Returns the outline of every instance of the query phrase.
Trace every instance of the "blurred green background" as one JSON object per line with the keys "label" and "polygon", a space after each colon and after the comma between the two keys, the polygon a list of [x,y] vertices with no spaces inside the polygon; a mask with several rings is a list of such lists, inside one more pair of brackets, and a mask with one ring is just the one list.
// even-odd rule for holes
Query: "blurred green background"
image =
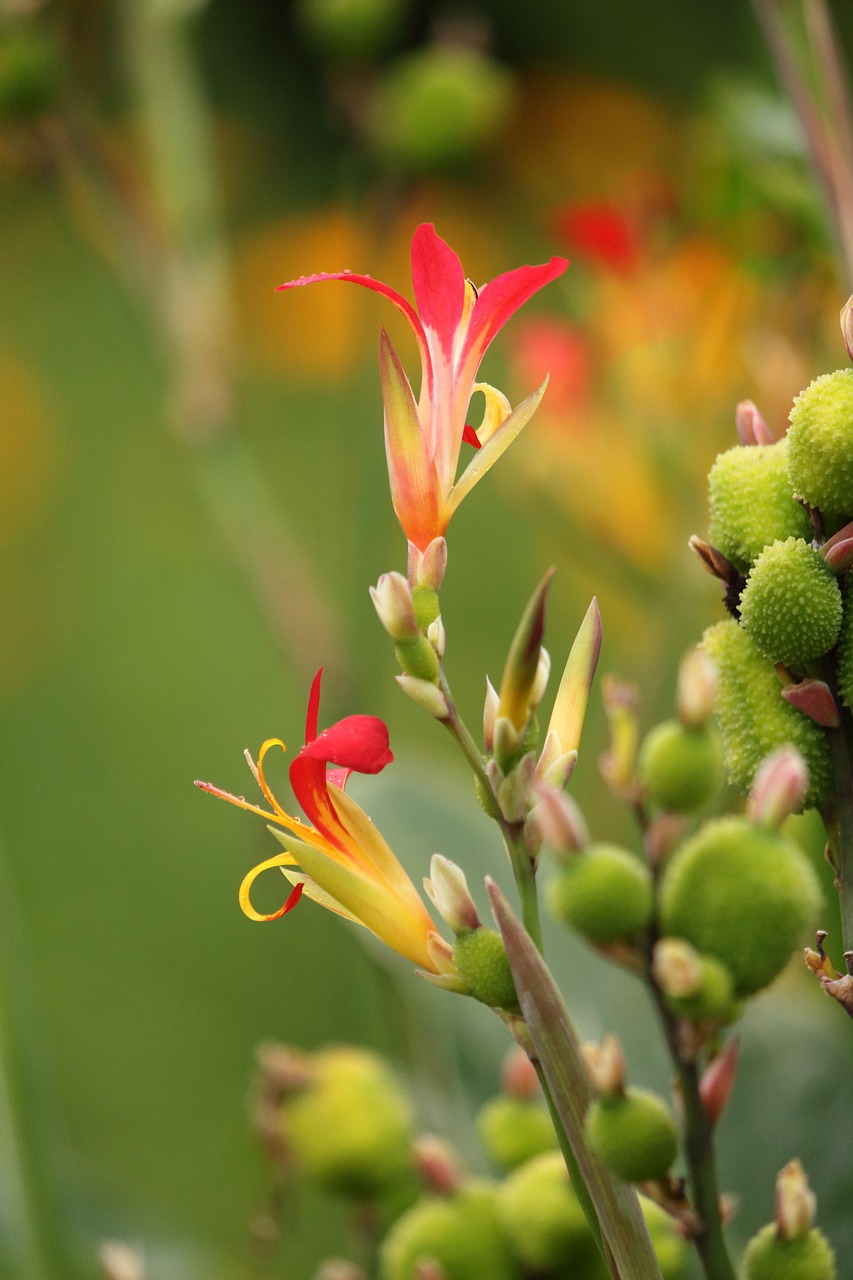
{"label": "blurred green background", "polygon": [[[240,793],[252,787],[241,753],[273,735],[299,745],[309,678],[325,663],[323,723],[358,710],[385,717],[398,763],[354,789],[417,879],[437,849],[479,872],[506,870],[452,746],[394,686],[394,660],[366,593],[381,572],[404,565],[405,547],[387,498],[375,349],[380,324],[414,357],[392,310],[377,297],[331,286],[276,296],[274,286],[299,274],[352,267],[409,291],[408,241],[418,221],[434,221],[476,281],[555,252],[571,256],[572,269],[510,324],[483,371],[516,402],[551,370],[549,394],[536,420],[453,521],[444,602],[449,668],[464,713],[477,725],[486,673],[497,679],[517,614],[548,563],[558,566],[546,641],[559,667],[593,591],[606,628],[602,666],[641,683],[646,724],[669,712],[677,657],[720,612],[713,583],[688,556],[686,537],[704,530],[704,475],[716,452],[733,441],[733,404],[749,396],[780,431],[797,390],[843,360],[835,316],[846,294],[795,118],[779,93],[747,0],[712,4],[387,0],[209,0],[5,0],[0,6],[0,575],[0,911],[0,1263],[9,1277],[93,1277],[102,1238],[122,1237],[144,1250],[150,1277],[310,1277],[321,1255],[346,1247],[344,1214],[303,1194],[286,1210],[281,1247],[264,1254],[248,1229],[267,1204],[271,1181],[249,1132],[246,1103],[256,1044],[271,1038],[307,1047],[349,1039],[386,1048],[414,1083],[426,1124],[463,1134],[470,1103],[494,1090],[505,1038],[498,1020],[433,991],[313,905],[263,929],[238,912],[238,881],[271,847],[264,826],[192,789],[196,776]],[[797,971],[754,1005],[743,1024],[743,1076],[721,1139],[724,1183],[742,1198],[734,1232],[742,1239],[769,1217],[776,1170],[800,1153],[835,1245],[853,1252],[846,1090],[853,1050],[840,1016]],[[561,936],[550,947],[583,1033],[624,1032],[632,1076],[660,1087],[667,1079],[631,984]],[[606,728],[595,696],[573,789],[599,836],[626,834],[595,776]],[[839,4],[842,40],[851,48],[851,11]]]}

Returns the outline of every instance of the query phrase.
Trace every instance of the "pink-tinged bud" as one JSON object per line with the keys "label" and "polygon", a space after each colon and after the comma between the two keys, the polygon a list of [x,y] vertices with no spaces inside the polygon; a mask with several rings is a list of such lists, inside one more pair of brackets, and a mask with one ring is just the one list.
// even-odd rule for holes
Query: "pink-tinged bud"
{"label": "pink-tinged bud", "polygon": [[649,865],[653,867],[659,866],[668,855],[683,839],[691,823],[691,815],[662,812],[654,817],[648,825],[643,836],[643,849]]}
{"label": "pink-tinged bud", "polygon": [[582,1054],[587,1073],[593,1086],[598,1093],[605,1095],[620,1095],[624,1093],[625,1085],[625,1068],[624,1055],[619,1041],[614,1035],[606,1035],[600,1044],[589,1042],[582,1044]]}
{"label": "pink-tinged bud", "polygon": [[737,434],[741,444],[746,446],[773,444],[775,438],[753,401],[745,400],[738,403],[735,413],[735,419]]}
{"label": "pink-tinged bud", "polygon": [[414,1140],[413,1148],[416,1170],[430,1192],[440,1196],[450,1195],[460,1187],[464,1177],[464,1171],[459,1153],[447,1141],[433,1134],[421,1134]]}
{"label": "pink-tinged bud", "polygon": [[103,1243],[100,1250],[100,1262],[105,1280],[145,1280],[146,1270],[140,1254],[122,1241],[107,1240]]}
{"label": "pink-tinged bud", "polygon": [[314,1078],[315,1071],[310,1055],[298,1048],[273,1042],[264,1042],[258,1046],[256,1057],[260,1075],[260,1082],[265,1094],[280,1099],[304,1089]]}
{"label": "pink-tinged bud", "polygon": [[547,732],[554,732],[559,742],[561,754],[578,750],[589,696],[600,653],[602,634],[601,619],[597,601],[593,598],[576,636],[557,693]]}
{"label": "pink-tinged bud", "polygon": [[557,855],[567,856],[584,848],[589,844],[589,833],[581,811],[573,799],[561,791],[540,784],[535,789],[538,800],[533,816],[542,834]]}
{"label": "pink-tinged bud", "polygon": [[390,636],[396,641],[415,639],[419,634],[419,628],[415,613],[410,586],[406,579],[398,572],[390,572],[380,576],[376,587],[370,587],[370,595],[381,623]]}
{"label": "pink-tinged bud", "polygon": [[496,793],[496,798],[501,811],[508,822],[524,822],[529,814],[532,802],[531,792],[535,771],[535,762],[532,755],[525,755],[501,782]]}
{"label": "pink-tinged bud", "polygon": [[713,1129],[723,1113],[735,1083],[739,1048],[739,1042],[733,1037],[727,1043],[725,1049],[712,1060],[702,1075],[699,1085],[699,1092],[703,1107],[710,1126]]}
{"label": "pink-tinged bud", "polygon": [[410,567],[412,562],[412,551],[416,552],[418,558],[414,567],[413,577],[410,569],[410,580],[414,586],[427,588],[435,592],[439,591],[446,570],[448,554],[446,539],[441,536],[433,539],[422,554],[410,542]]}
{"label": "pink-tinged bud", "polygon": [[547,689],[551,668],[551,660],[548,652],[543,646],[540,651],[539,661],[530,699],[531,711],[535,712],[540,705]]}
{"label": "pink-tinged bud", "polygon": [[788,685],[781,690],[781,697],[816,723],[824,727],[838,727],[841,722],[840,710],[829,687],[825,682],[815,679],[807,679],[797,683]]}
{"label": "pink-tinged bud", "polygon": [[484,703],[483,722],[483,733],[485,750],[487,755],[492,755],[494,747],[494,734],[499,705],[499,696],[487,676],[486,681],[487,690]]}
{"label": "pink-tinged bud", "polygon": [[825,542],[820,550],[826,564],[830,571],[837,576],[847,571],[853,563],[853,522],[849,522]]}
{"label": "pink-tinged bud", "polygon": [[676,704],[679,719],[685,728],[703,728],[712,717],[717,680],[716,664],[705,652],[697,647],[690,650],[681,661],[678,674]]}
{"label": "pink-tinged bud", "polygon": [[337,1258],[328,1258],[322,1262],[319,1269],[314,1276],[314,1280],[368,1280],[367,1274],[361,1267],[347,1259]]}
{"label": "pink-tinged bud", "polygon": [[808,770],[802,755],[790,744],[786,744],[766,757],[757,771],[747,802],[747,816],[752,822],[772,828],[778,828],[787,817],[800,810],[808,788]]}
{"label": "pink-tinged bud", "polygon": [[792,1239],[807,1235],[814,1223],[816,1211],[816,1197],[810,1188],[803,1168],[799,1160],[793,1159],[780,1172],[776,1180],[775,1220],[779,1234],[783,1239]]}
{"label": "pink-tinged bud", "polygon": [[499,715],[506,718],[520,734],[524,728],[532,712],[532,697],[538,674],[548,590],[554,571],[552,566],[534,592],[523,614],[510,647],[501,681]]}
{"label": "pink-tinged bud", "polygon": [[522,1100],[529,1100],[539,1096],[542,1091],[535,1068],[527,1054],[519,1046],[514,1046],[506,1053],[501,1070],[501,1089],[505,1095]]}
{"label": "pink-tinged bud", "polygon": [[840,313],[840,321],[841,329],[847,351],[851,360],[853,360],[853,296],[851,296],[843,306]]}
{"label": "pink-tinged bud", "polygon": [[[849,1016],[853,1019],[853,974],[849,973],[836,979],[821,978],[821,985],[823,992],[837,1001],[845,1010]],[[847,951],[845,958],[849,957],[853,958],[853,953]]]}
{"label": "pink-tinged bud", "polygon": [[429,625],[427,632],[427,638],[432,645],[439,659],[443,658],[446,645],[446,635],[444,626],[440,616]]}
{"label": "pink-tinged bud", "polygon": [[610,728],[610,750],[599,760],[602,775],[614,793],[621,796],[633,796],[639,732],[638,705],[639,697],[636,686],[627,682],[621,682],[612,677],[605,677],[602,683],[602,690],[605,712]]}
{"label": "pink-tinged bud", "polygon": [[692,535],[688,541],[688,546],[698,557],[708,572],[713,576],[728,585],[736,581],[739,576],[737,569],[720,551],[696,535]]}
{"label": "pink-tinged bud", "polygon": [[433,854],[430,865],[430,877],[424,879],[425,891],[439,913],[455,934],[481,927],[476,907],[470,894],[464,872],[454,863],[440,854]]}
{"label": "pink-tinged bud", "polygon": [[574,770],[578,756],[578,750],[562,751],[560,739],[555,731],[549,730],[546,736],[544,745],[537,764],[536,775],[538,781],[557,790],[562,790],[567,784]]}
{"label": "pink-tinged bud", "polygon": [[407,695],[426,710],[438,720],[445,720],[450,713],[444,696],[439,688],[431,682],[404,673],[395,677],[396,681]]}
{"label": "pink-tinged bud", "polygon": [[685,940],[677,938],[663,938],[655,944],[652,963],[652,974],[660,989],[667,995],[676,999],[693,996],[703,984],[703,968],[700,955],[691,944]]}
{"label": "pink-tinged bud", "polygon": [[430,1258],[423,1258],[417,1260],[414,1265],[413,1276],[413,1280],[450,1280],[446,1272],[437,1260]]}

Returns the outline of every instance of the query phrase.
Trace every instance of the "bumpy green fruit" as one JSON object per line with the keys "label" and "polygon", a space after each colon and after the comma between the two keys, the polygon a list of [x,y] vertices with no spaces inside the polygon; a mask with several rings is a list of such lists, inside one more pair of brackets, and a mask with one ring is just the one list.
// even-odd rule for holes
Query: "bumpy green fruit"
{"label": "bumpy green fruit", "polygon": [[542,1104],[533,1100],[500,1095],[486,1103],[477,1116],[476,1124],[480,1138],[487,1153],[495,1164],[506,1170],[514,1169],[533,1157],[555,1149],[557,1141],[553,1125],[547,1110]]}
{"label": "bumpy green fruit", "polygon": [[458,162],[490,143],[504,123],[512,106],[513,86],[509,71],[477,51],[433,45],[400,58],[389,70],[378,94],[373,119],[373,135],[376,148],[391,162],[412,172]]}
{"label": "bumpy green fruit", "polygon": [[628,1182],[659,1180],[665,1177],[676,1157],[678,1150],[678,1132],[670,1110],[658,1095],[642,1089],[627,1089],[623,1095],[604,1096],[594,1101],[587,1112],[585,1127],[587,1139],[591,1149],[611,1172]]}
{"label": "bumpy green fruit", "polygon": [[853,369],[844,369],[817,378],[795,399],[790,415],[790,429],[788,433],[788,471],[792,489],[812,506],[829,513],[853,514]]}
{"label": "bumpy green fruit", "polygon": [[677,1230],[673,1218],[657,1205],[644,1196],[640,1195],[639,1201],[653,1247],[659,1263],[663,1280],[686,1280],[688,1271],[689,1247],[683,1235]]}
{"label": "bumpy green fruit", "polygon": [[789,538],[767,546],[755,562],[740,600],[741,624],[763,654],[772,661],[802,672],[807,664],[828,652],[836,642],[841,624],[842,601],[838,583],[817,551],[802,539]]}
{"label": "bumpy green fruit", "polygon": [[328,1191],[362,1197],[377,1195],[412,1167],[413,1117],[407,1100],[382,1058],[366,1050],[350,1047],[332,1047],[314,1056],[315,1074],[310,1084],[287,1102],[284,1112],[284,1135],[297,1166]]}
{"label": "bumpy green fruit", "polygon": [[680,1017],[694,1021],[718,1020],[725,1023],[736,1017],[738,1008],[734,993],[732,976],[724,964],[712,956],[701,956],[700,961],[702,973],[700,983],[696,991],[688,995],[678,996],[666,995],[665,999],[669,1008]]}
{"label": "bumpy green fruit", "polygon": [[548,887],[548,904],[553,915],[571,926],[596,945],[632,940],[650,923],[653,906],[653,892],[650,871],[640,860],[628,851],[613,845],[599,844],[571,857]]}
{"label": "bumpy green fruit", "polygon": [[471,1182],[447,1199],[429,1198],[417,1204],[396,1221],[380,1248],[380,1280],[414,1280],[416,1263],[422,1258],[435,1259],[449,1280],[517,1280],[517,1269],[505,1230],[498,1213],[495,1188],[485,1182]]}
{"label": "bumpy green fruit", "polygon": [[844,602],[843,619],[837,647],[838,659],[838,678],[839,690],[843,703],[848,709],[853,710],[853,596],[848,588]]}
{"label": "bumpy green fruit", "polygon": [[719,734],[713,725],[689,729],[675,719],[655,726],[644,740],[638,760],[638,776],[645,785],[649,801],[654,805],[672,812],[689,812],[701,806],[718,792],[723,782],[722,749]]}
{"label": "bumpy green fruit", "polygon": [[813,807],[828,795],[831,785],[831,770],[826,732],[781,698],[781,685],[773,665],[758,649],[746,632],[732,619],[717,624],[705,632],[701,646],[717,664],[718,680],[715,708],[722,734],[726,769],[733,784],[747,792],[762,760],[772,751],[786,743],[792,743],[805,759],[809,773],[809,788],[802,807]]}
{"label": "bumpy green fruit", "polygon": [[770,983],[785,965],[819,911],[822,899],[817,877],[802,851],[779,833],[753,824],[740,817],[728,817],[706,824],[671,856],[660,886],[660,911],[662,928],[667,935],[686,939],[699,951],[717,957],[731,973],[737,995],[751,995]]}
{"label": "bumpy green fruit", "polygon": [[709,539],[744,575],[766,545],[789,536],[809,538],[811,534],[807,512],[794,500],[787,469],[787,441],[783,439],[773,445],[739,446],[720,454],[712,466],[709,478],[710,525]]}
{"label": "bumpy green fruit", "polygon": [[453,960],[459,975],[465,984],[471,996],[492,1007],[507,1009],[517,1008],[518,1000],[514,982],[503,942],[495,931],[485,928],[479,928],[458,933],[453,950]]}
{"label": "bumpy green fruit", "polygon": [[775,1224],[768,1224],[747,1245],[743,1267],[745,1280],[836,1280],[837,1274],[833,1251],[822,1233],[815,1227],[803,1236],[786,1239],[780,1237]]}
{"label": "bumpy green fruit", "polygon": [[514,1252],[526,1271],[583,1274],[586,1261],[592,1261],[596,1248],[582,1209],[570,1182],[563,1156],[555,1151],[530,1160],[507,1178],[499,1190],[498,1207]]}

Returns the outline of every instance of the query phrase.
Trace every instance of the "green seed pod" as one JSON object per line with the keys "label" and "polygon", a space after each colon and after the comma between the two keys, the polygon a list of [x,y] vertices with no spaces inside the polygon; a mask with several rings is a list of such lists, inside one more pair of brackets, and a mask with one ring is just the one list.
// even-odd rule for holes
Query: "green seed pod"
{"label": "green seed pod", "polygon": [[570,1181],[563,1157],[558,1151],[529,1160],[506,1179],[498,1192],[498,1208],[514,1251],[526,1271],[581,1275],[596,1254],[596,1248],[582,1209]]}
{"label": "green seed pod", "polygon": [[783,1238],[774,1222],[759,1230],[747,1246],[743,1262],[744,1280],[837,1280],[834,1253],[823,1234],[815,1227],[805,1234],[791,1238]]}
{"label": "green seed pod", "polygon": [[381,1280],[415,1280],[415,1268],[420,1259],[430,1258],[437,1262],[449,1280],[517,1280],[517,1269],[505,1230],[498,1213],[495,1187],[477,1180],[467,1184],[451,1197],[425,1199],[414,1206],[396,1221],[380,1247],[379,1268]]}
{"label": "green seed pod", "polygon": [[501,1095],[492,1099],[483,1106],[476,1119],[477,1130],[484,1147],[491,1160],[504,1170],[512,1170],[535,1156],[555,1149],[557,1141],[552,1121],[546,1108],[538,1101]]}
{"label": "green seed pod", "polygon": [[553,915],[576,930],[593,944],[604,945],[619,941],[632,941],[650,923],[653,907],[653,891],[650,871],[635,855],[617,846],[598,843],[571,857],[548,886],[547,901]]}
{"label": "green seed pod", "polygon": [[678,1132],[670,1109],[658,1095],[646,1090],[628,1088],[623,1095],[605,1095],[594,1101],[587,1112],[585,1130],[590,1148],[610,1171],[625,1181],[638,1182],[664,1179],[678,1153]]}
{"label": "green seed pod", "polygon": [[791,488],[808,503],[825,513],[853,514],[853,369],[848,368],[818,377],[795,399],[790,415],[790,429],[788,433],[788,470]]}
{"label": "green seed pod", "polygon": [[769,984],[785,966],[819,911],[822,899],[816,875],[802,851],[778,832],[756,826],[739,817],[728,817],[707,823],[674,854],[667,865],[660,887],[660,921],[665,934],[686,939],[699,951],[718,958],[731,973],[737,995],[751,995]]}
{"label": "green seed pod", "polygon": [[674,812],[689,812],[703,805],[719,791],[723,781],[722,743],[714,725],[688,729],[675,719],[655,726],[645,738],[640,751],[638,763],[638,776],[645,786],[648,800],[657,807]]}
{"label": "green seed pod", "polygon": [[794,501],[787,468],[787,443],[785,438],[772,445],[738,446],[719,455],[712,466],[709,476],[709,494],[710,514],[709,541],[744,574],[766,545],[789,536],[807,538],[811,536],[808,515],[800,504]]}
{"label": "green seed pod", "polygon": [[668,1007],[679,1017],[694,1021],[717,1020],[726,1024],[736,1016],[738,1008],[734,995],[732,975],[724,964],[712,956],[700,956],[701,976],[697,989],[689,995],[677,996],[669,995],[665,996]]}
{"label": "green seed pod", "polygon": [[439,673],[439,661],[434,648],[425,636],[421,635],[414,638],[398,641],[394,647],[399,664],[405,673],[419,679],[433,683],[437,682]]}
{"label": "green seed pod", "polygon": [[394,1076],[379,1056],[364,1049],[340,1046],[324,1050],[313,1057],[313,1078],[306,1088],[286,1101],[283,1118],[285,1139],[297,1166],[327,1191],[358,1197],[378,1195],[412,1168],[413,1121],[411,1109]]}
{"label": "green seed pod", "polygon": [[819,553],[803,539],[789,538],[767,546],[755,562],[740,600],[741,625],[763,654],[772,661],[802,672],[807,664],[828,652],[836,642],[841,624],[842,600],[837,580],[829,571]]}
{"label": "green seed pod", "polygon": [[772,663],[762,655],[744,629],[732,619],[717,624],[704,633],[703,648],[718,665],[716,712],[723,739],[725,763],[731,782],[746,793],[762,760],[774,750],[788,742],[794,745],[805,759],[809,774],[809,788],[803,803],[804,808],[815,807],[831,790],[831,772],[828,743],[824,730],[781,698],[781,684]]}
{"label": "green seed pod", "polygon": [[663,1280],[686,1280],[690,1250],[686,1240],[678,1230],[671,1216],[647,1197],[640,1195],[639,1201],[653,1247],[658,1260]]}
{"label": "green seed pod", "polygon": [[503,941],[495,931],[482,927],[461,932],[457,936],[453,949],[453,960],[458,974],[467,987],[468,993],[481,1002],[495,1008],[514,1009],[519,1005],[514,982]]}

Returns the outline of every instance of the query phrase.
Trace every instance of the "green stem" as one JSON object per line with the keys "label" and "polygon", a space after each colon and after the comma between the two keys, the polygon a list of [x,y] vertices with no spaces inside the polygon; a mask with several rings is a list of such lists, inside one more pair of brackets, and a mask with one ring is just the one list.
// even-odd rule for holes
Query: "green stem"
{"label": "green stem", "polygon": [[836,884],[839,894],[843,947],[845,951],[853,951],[853,767],[849,742],[843,726],[827,729],[834,788],[833,803],[823,814],[835,866]]}

